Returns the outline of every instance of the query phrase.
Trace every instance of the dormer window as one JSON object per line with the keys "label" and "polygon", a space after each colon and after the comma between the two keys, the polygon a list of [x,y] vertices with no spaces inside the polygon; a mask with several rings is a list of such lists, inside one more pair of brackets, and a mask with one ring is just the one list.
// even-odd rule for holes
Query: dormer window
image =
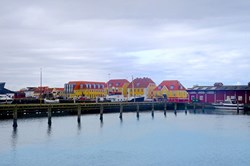
{"label": "dormer window", "polygon": [[171,89],[173,90],[174,89],[174,85],[171,85],[170,88]]}

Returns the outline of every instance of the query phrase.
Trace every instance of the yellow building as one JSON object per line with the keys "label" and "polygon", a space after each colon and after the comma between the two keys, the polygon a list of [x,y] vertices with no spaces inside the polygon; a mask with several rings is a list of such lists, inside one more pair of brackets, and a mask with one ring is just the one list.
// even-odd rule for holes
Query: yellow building
{"label": "yellow building", "polygon": [[110,94],[120,94],[124,96],[125,97],[127,97],[127,88],[129,84],[129,81],[125,79],[111,79],[113,80],[109,80],[107,84],[107,89],[108,87],[107,92]]}
{"label": "yellow building", "polygon": [[188,98],[188,94],[184,86],[177,80],[166,80],[164,81],[154,89],[154,97],[159,98],[164,98],[165,95],[169,101],[174,100],[187,100]]}
{"label": "yellow building", "polygon": [[107,95],[106,90],[105,92],[106,83],[102,82],[98,82],[84,81],[72,81],[65,85],[66,89],[66,93],[69,93],[69,97],[73,98],[76,97],[84,97],[92,99],[96,99],[96,97],[103,97]]}
{"label": "yellow building", "polygon": [[154,90],[156,86],[154,82],[149,78],[143,77],[145,78],[137,78],[130,83],[128,87],[128,97],[137,96],[143,96],[147,99],[153,99],[154,96],[153,91]]}

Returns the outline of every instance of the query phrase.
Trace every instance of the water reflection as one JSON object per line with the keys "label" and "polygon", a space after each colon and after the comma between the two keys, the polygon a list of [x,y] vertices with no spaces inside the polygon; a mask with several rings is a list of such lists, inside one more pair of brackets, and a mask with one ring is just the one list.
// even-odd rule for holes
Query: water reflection
{"label": "water reflection", "polygon": [[81,123],[78,123],[78,127],[77,125],[79,131],[80,129],[81,131]]}
{"label": "water reflection", "polygon": [[[223,115],[238,115],[237,112],[238,111],[232,110],[228,110],[214,109],[210,109],[202,110],[199,109],[195,110],[189,110],[189,113],[194,114],[208,114]],[[240,115],[244,114],[242,113],[244,112],[240,113]]]}
{"label": "water reflection", "polygon": [[13,128],[11,138],[11,144],[14,151],[16,148],[18,137],[18,129],[17,128]]}
{"label": "water reflection", "polygon": [[103,124],[103,119],[101,119],[100,122],[100,128],[102,128],[104,123]]}
{"label": "water reflection", "polygon": [[52,132],[52,128],[51,125],[48,125],[47,131],[47,135],[50,137]]}
{"label": "water reflection", "polygon": [[77,125],[77,135],[80,135],[81,131],[81,125],[80,121]]}

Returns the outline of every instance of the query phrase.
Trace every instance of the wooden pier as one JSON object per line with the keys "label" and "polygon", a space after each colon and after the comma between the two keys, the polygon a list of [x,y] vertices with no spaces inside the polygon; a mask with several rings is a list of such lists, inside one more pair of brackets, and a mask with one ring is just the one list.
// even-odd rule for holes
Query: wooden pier
{"label": "wooden pier", "polygon": [[48,125],[52,125],[52,116],[56,114],[61,115],[68,113],[73,115],[77,115],[77,122],[80,123],[82,114],[91,113],[100,113],[100,119],[102,122],[104,118],[103,114],[111,112],[119,112],[119,118],[122,119],[123,112],[136,112],[136,117],[139,118],[139,111],[147,111],[151,110],[152,117],[154,117],[154,110],[162,110],[165,117],[167,110],[174,110],[174,113],[177,114],[177,110],[180,109],[187,111],[188,108],[192,109],[196,109],[197,106],[195,106],[191,103],[192,104],[184,103],[180,103],[158,102],[117,102],[113,103],[112,101],[108,103],[69,103],[47,104],[8,104],[0,105],[0,119],[11,118],[13,119],[13,126],[15,129],[18,125],[17,120],[19,118],[25,117],[28,115],[32,115],[32,117],[43,116],[48,115]]}

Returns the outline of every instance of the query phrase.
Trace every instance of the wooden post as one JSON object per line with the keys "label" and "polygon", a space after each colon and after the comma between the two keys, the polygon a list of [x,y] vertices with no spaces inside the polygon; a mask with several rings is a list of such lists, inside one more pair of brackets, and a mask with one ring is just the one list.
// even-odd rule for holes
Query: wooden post
{"label": "wooden post", "polygon": [[239,114],[239,103],[237,99],[237,114]]}
{"label": "wooden post", "polygon": [[175,103],[174,108],[174,113],[177,114],[177,103]]}
{"label": "wooden post", "polygon": [[17,128],[18,124],[17,126],[17,107],[16,105],[13,111],[13,128]]}
{"label": "wooden post", "polygon": [[139,104],[137,104],[137,118],[139,118]]}
{"label": "wooden post", "polygon": [[52,123],[51,118],[52,116],[51,105],[49,105],[48,110],[48,125],[50,126]]}
{"label": "wooden post", "polygon": [[121,105],[120,103],[120,114],[119,118],[122,119],[123,107],[122,103]]}
{"label": "wooden post", "polygon": [[152,111],[151,114],[153,118],[154,116],[154,101],[152,104]]}
{"label": "wooden post", "polygon": [[79,123],[81,123],[81,105],[79,104],[77,108],[78,113],[77,116],[78,114],[77,121]]}
{"label": "wooden post", "polygon": [[164,103],[164,116],[166,116],[167,107],[167,103],[165,101]]}
{"label": "wooden post", "polygon": [[100,119],[102,122],[103,118],[103,109],[104,109],[102,104],[101,103],[100,110]]}
{"label": "wooden post", "polygon": [[185,103],[185,114],[187,114],[187,103]]}

